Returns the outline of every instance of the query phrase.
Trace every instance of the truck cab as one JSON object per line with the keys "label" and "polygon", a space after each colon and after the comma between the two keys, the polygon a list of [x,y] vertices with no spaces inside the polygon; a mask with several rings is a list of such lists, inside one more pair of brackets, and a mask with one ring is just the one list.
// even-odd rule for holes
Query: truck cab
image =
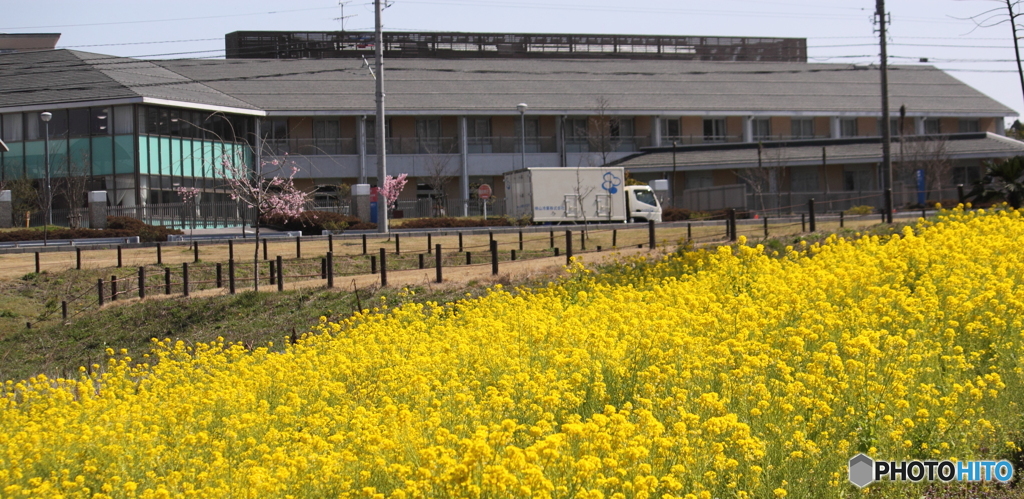
{"label": "truck cab", "polygon": [[627,217],[628,222],[645,222],[647,221],[662,222],[662,209],[658,200],[654,192],[650,187],[641,185],[625,186],[626,199]]}

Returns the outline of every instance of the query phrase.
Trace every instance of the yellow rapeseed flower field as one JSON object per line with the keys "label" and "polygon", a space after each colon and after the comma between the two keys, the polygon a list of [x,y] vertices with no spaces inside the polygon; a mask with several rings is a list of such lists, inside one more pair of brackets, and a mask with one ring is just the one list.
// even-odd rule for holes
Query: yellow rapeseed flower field
{"label": "yellow rapeseed flower field", "polygon": [[[485,296],[452,304],[381,305],[340,323],[324,320],[297,344],[252,350],[221,342],[194,346],[155,340],[151,368],[121,352],[77,379],[36,378],[6,383],[0,396],[0,497],[124,498],[413,497],[693,498],[844,497],[864,495],[846,482],[846,460],[861,450],[879,459],[996,457],[1019,451],[1024,349],[1024,220],[1018,211],[991,211],[951,211],[893,237],[831,238],[822,245],[799,245],[780,255],[744,243],[711,251],[680,252],[655,263],[636,261],[600,274],[574,265],[571,277],[542,289],[510,293],[498,286]],[[912,495],[913,486],[882,482],[866,489],[871,497]]]}

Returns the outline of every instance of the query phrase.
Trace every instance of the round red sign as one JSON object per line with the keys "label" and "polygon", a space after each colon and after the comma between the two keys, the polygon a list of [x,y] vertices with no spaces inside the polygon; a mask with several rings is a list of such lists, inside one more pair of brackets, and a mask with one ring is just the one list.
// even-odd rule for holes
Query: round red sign
{"label": "round red sign", "polygon": [[485,200],[490,198],[492,194],[492,188],[487,184],[482,184],[478,189],[478,197]]}

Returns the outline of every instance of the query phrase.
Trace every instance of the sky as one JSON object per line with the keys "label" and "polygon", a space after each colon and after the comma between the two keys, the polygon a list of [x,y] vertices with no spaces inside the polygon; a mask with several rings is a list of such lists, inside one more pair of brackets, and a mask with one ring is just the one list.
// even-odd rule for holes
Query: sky
{"label": "sky", "polygon": [[[391,0],[382,17],[385,31],[432,31],[620,34],[807,38],[809,62],[852,64],[878,64],[880,60],[873,0],[633,0]],[[0,33],[62,33],[58,46],[111,55],[147,58],[223,58],[225,33],[241,30],[330,31],[341,29],[371,32],[374,23],[373,0],[303,0],[282,1],[250,0],[244,2],[183,0],[155,2],[144,0],[99,0],[29,1],[3,0]],[[993,23],[1007,20],[1003,0],[888,0],[889,64],[921,65],[922,58],[1023,115],[1024,99],[1016,64],[1011,28],[1007,22],[991,27],[978,27],[972,18],[995,9]]]}

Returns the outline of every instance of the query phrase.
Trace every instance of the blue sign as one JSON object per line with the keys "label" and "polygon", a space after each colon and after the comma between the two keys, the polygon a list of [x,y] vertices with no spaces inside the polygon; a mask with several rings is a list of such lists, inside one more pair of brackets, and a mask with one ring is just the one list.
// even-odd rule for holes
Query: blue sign
{"label": "blue sign", "polygon": [[375,200],[370,203],[370,223],[377,223],[378,216],[377,212],[378,208],[378,204]]}
{"label": "blue sign", "polygon": [[618,186],[622,184],[622,180],[610,172],[606,172],[603,177],[602,189],[606,190],[610,194],[614,194],[618,192]]}

